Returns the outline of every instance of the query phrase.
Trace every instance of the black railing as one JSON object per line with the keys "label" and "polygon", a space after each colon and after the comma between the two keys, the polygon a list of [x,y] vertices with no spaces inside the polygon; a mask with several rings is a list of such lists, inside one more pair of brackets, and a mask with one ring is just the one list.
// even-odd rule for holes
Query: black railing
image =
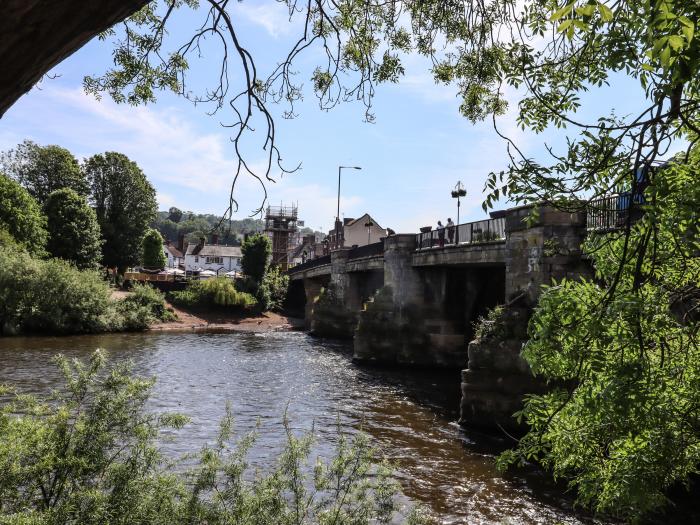
{"label": "black railing", "polygon": [[374,243],[358,247],[354,247],[349,251],[348,258],[351,259],[374,256],[379,255],[383,255],[384,251],[384,243],[383,238],[381,241]]}
{"label": "black railing", "polygon": [[499,217],[457,225],[452,227],[446,227],[440,230],[433,230],[423,233],[417,235],[417,250],[469,244],[475,244],[505,240],[505,217]]}
{"label": "black railing", "polygon": [[623,228],[627,223],[630,218],[633,222],[641,217],[641,210],[640,205],[644,203],[644,197],[642,193],[634,195],[630,192],[606,196],[596,199],[588,203],[586,210],[586,224],[587,230],[601,232],[617,230]]}
{"label": "black railing", "polygon": [[316,267],[331,263],[330,255],[325,255],[320,257],[312,259],[303,263],[294,266],[288,269],[288,273],[295,273],[301,271],[307,270]]}

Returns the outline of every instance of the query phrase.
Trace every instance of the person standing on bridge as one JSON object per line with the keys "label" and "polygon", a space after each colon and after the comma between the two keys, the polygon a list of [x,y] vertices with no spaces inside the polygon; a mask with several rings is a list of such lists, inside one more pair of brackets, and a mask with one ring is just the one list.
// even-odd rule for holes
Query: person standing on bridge
{"label": "person standing on bridge", "polygon": [[445,235],[445,228],[443,224],[438,220],[437,224],[438,240],[439,247],[442,248],[444,247]]}
{"label": "person standing on bridge", "polygon": [[455,230],[455,225],[451,218],[448,218],[446,225],[449,242],[449,244],[454,244]]}

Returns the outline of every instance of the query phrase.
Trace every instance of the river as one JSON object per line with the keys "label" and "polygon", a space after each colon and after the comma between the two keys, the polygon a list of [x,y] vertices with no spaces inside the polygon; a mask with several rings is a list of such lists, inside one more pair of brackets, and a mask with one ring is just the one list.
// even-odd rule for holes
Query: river
{"label": "river", "polygon": [[232,403],[237,433],[249,432],[260,419],[260,436],[251,453],[255,466],[269,465],[285,439],[281,424],[285,408],[295,430],[308,430],[315,424],[320,454],[330,451],[338,418],[345,429],[353,431],[361,427],[397,466],[396,475],[408,500],[425,505],[443,523],[493,524],[590,523],[589,519],[571,512],[571,500],[549,482],[546,476],[537,472],[501,475],[494,468],[494,453],[504,442],[476,434],[468,435],[456,427],[460,375],[453,373],[394,371],[358,366],[351,361],[349,344],[319,340],[298,332],[274,332],[259,334],[123,334],[53,338],[0,338],[0,382],[17,387],[24,392],[45,393],[59,384],[60,375],[50,358],[59,352],[71,357],[86,358],[96,347],[107,350],[111,360],[131,359],[138,375],[158,376],[149,407],[156,411],[178,411],[191,417],[191,423],[162,445],[168,454],[177,455],[199,449],[203,444],[213,441],[227,400]]}

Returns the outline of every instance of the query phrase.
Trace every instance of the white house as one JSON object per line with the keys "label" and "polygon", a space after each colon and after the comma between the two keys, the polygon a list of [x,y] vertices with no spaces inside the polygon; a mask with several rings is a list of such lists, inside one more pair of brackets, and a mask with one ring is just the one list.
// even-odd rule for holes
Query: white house
{"label": "white house", "polygon": [[164,242],[163,247],[163,251],[167,261],[166,268],[178,268],[182,265],[184,265],[184,260],[183,253],[175,246],[168,240]]}
{"label": "white house", "polygon": [[232,271],[241,272],[241,264],[242,252],[240,246],[217,245],[207,245],[203,239],[198,244],[189,243],[184,257],[185,271],[192,271],[211,270],[216,272],[220,275]]}
{"label": "white house", "polygon": [[[367,213],[356,219],[348,218],[343,219],[342,236],[343,242],[342,247],[364,246],[378,242],[387,236],[387,231],[383,228]],[[329,232],[329,241],[331,247],[336,246],[336,233],[334,229]]]}

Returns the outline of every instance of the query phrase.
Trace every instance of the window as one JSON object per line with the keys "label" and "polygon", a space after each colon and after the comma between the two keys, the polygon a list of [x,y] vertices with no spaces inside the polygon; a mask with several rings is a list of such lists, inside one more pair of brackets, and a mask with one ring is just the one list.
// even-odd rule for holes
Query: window
{"label": "window", "polygon": [[209,264],[222,264],[223,262],[223,257],[219,256],[214,256],[210,257],[206,257],[206,263]]}
{"label": "window", "polygon": [[195,263],[198,263],[199,261],[199,257],[197,256],[195,256]]}

